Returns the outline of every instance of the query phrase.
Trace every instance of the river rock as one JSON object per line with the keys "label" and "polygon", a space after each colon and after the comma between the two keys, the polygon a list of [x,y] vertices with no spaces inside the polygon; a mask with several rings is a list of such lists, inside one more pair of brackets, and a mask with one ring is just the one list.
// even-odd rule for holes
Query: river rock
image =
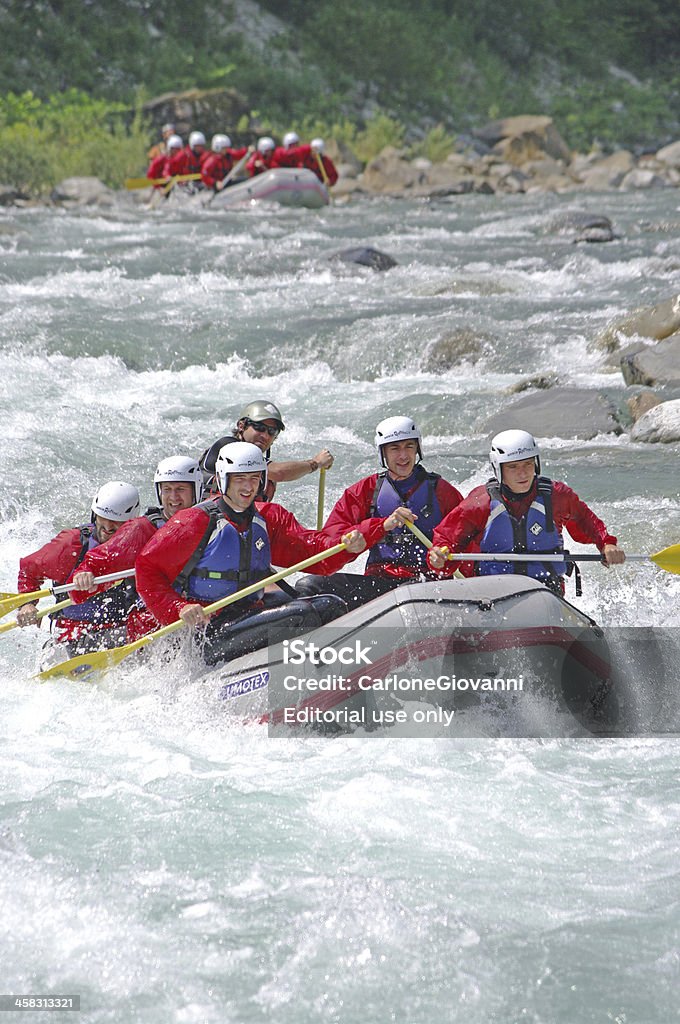
{"label": "river rock", "polygon": [[620,347],[622,336],[627,338],[635,336],[659,340],[666,338],[680,330],[680,294],[676,293],[654,306],[635,309],[620,319],[612,321],[595,339],[596,345],[609,351],[614,351]]}
{"label": "river rock", "polygon": [[557,387],[545,392],[532,393],[513,403],[481,424],[480,432],[494,433],[511,428],[525,429],[537,436],[571,438],[587,440],[601,433],[622,433],[622,428],[616,416],[614,407],[607,397],[596,391],[585,391],[577,388]]}
{"label": "river rock", "polygon": [[473,133],[490,147],[506,161],[516,166],[520,166],[529,160],[542,158],[546,155],[555,159],[569,162],[571,158],[571,151],[555,127],[552,118],[540,115],[522,115],[491,122]]}
{"label": "river rock", "polygon": [[459,328],[438,339],[426,349],[423,365],[424,372],[441,372],[446,371],[463,362],[476,363],[481,356],[490,346],[490,338],[470,328]]}
{"label": "river rock", "polygon": [[661,404],[661,401],[655,393],[650,389],[644,389],[627,399],[626,403],[632,419],[635,424],[644,414],[657,405]]}
{"label": "river rock", "polygon": [[572,238],[574,242],[608,242],[619,236],[615,235],[612,223],[607,216],[586,211],[574,210],[568,210],[550,219],[547,226],[548,230],[559,235],[565,235]]}
{"label": "river rock", "polygon": [[333,260],[338,260],[349,263],[365,266],[378,271],[384,271],[393,268],[399,264],[389,255],[371,247],[361,246],[342,250],[332,254],[329,258]]}
{"label": "river rock", "polygon": [[631,440],[649,443],[670,443],[680,441],[680,399],[661,403],[648,411],[635,423],[631,431]]}
{"label": "river rock", "polygon": [[680,383],[680,333],[670,336],[654,345],[646,346],[638,351],[623,357],[621,361],[622,372],[627,384],[635,384],[652,385],[670,383]]}
{"label": "river rock", "polygon": [[64,180],[55,186],[51,194],[51,199],[56,203],[70,207],[94,205],[111,207],[115,202],[115,193],[96,177],[73,177]]}
{"label": "river rock", "polygon": [[660,188],[665,188],[669,186],[664,178],[657,174],[652,170],[637,167],[626,173],[619,186],[621,190]]}
{"label": "river rock", "polygon": [[358,181],[372,191],[381,192],[389,192],[402,190],[417,185],[425,184],[426,180],[425,172],[414,167],[410,161],[404,159],[400,151],[393,147],[389,146],[383,149],[380,154],[367,164]]}
{"label": "river rock", "polygon": [[605,190],[618,188],[627,173],[633,169],[635,165],[633,156],[628,150],[619,150],[609,156],[594,162],[589,169],[583,171],[579,178],[587,190]]}
{"label": "river rock", "polygon": [[656,154],[656,158],[663,163],[672,168],[680,170],[680,141],[676,141],[660,149]]}
{"label": "river rock", "polygon": [[14,204],[18,200],[23,200],[29,197],[15,187],[11,185],[0,184],[0,206],[6,206]]}

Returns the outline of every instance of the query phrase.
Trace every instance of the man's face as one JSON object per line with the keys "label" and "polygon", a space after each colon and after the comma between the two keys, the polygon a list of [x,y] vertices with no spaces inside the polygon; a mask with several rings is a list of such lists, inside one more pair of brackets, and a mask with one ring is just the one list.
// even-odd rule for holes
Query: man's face
{"label": "man's face", "polygon": [[383,455],[390,475],[396,479],[405,479],[409,477],[415,468],[418,450],[418,444],[415,439],[387,443],[383,447]]}
{"label": "man's face", "polygon": [[262,477],[260,472],[253,473],[238,473],[229,475],[226,493],[223,495],[228,504],[237,511],[242,511],[248,508],[254,500],[260,485]]}
{"label": "man's face", "polygon": [[98,543],[102,544],[110,539],[121,525],[123,525],[120,521],[116,521],[105,518],[95,514],[95,533]]}
{"label": "man's face", "polygon": [[523,494],[529,491],[532,485],[535,475],[535,462],[534,457],[520,461],[507,463],[501,465],[502,480],[503,484],[516,494]]}
{"label": "man's face", "polygon": [[160,483],[161,506],[166,519],[170,519],[174,514],[181,510],[191,507],[194,503],[194,486],[189,482],[177,482],[167,481]]}
{"label": "man's face", "polygon": [[246,418],[239,421],[238,426],[244,441],[254,444],[264,452],[268,451],[280,431],[278,423],[271,418],[263,421],[256,421]]}

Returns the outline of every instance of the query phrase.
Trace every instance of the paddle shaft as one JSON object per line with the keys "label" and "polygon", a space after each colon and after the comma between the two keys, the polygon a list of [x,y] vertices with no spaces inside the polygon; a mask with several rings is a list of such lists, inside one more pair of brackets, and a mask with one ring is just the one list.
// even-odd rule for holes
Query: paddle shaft
{"label": "paddle shaft", "polygon": [[319,482],[317,508],[317,531],[322,529],[324,514],[325,486],[326,470],[325,468],[321,468],[319,472]]}
{"label": "paddle shaft", "polygon": [[[150,187],[157,185],[166,185],[173,178],[159,178],[153,179],[141,178],[129,178],[124,181],[125,188],[129,190]],[[193,173],[189,174],[175,176],[174,180],[179,182],[200,179],[201,173]]]}
{"label": "paddle shaft", "polygon": [[[46,608],[37,611],[36,616],[38,620],[42,619],[45,615],[50,615],[64,608],[72,605],[73,601],[69,599]],[[19,626],[19,622],[15,619],[7,623],[0,625],[0,634],[7,632]]]}
{"label": "paddle shaft", "polygon": [[[175,621],[125,646],[78,656],[40,673],[38,678],[44,679],[59,675],[83,676],[97,669],[103,670],[117,664],[129,655],[154,641],[170,634],[185,626],[185,621],[180,618]],[[301,571],[346,549],[346,544],[341,542],[329,548],[236,592],[209,605],[204,608],[205,614],[210,615],[270,585],[274,584],[297,571]]]}
{"label": "paddle shaft", "polygon": [[[20,594],[8,594],[0,603],[0,616],[27,603],[36,601],[44,597],[66,593],[73,589],[72,582],[37,591]],[[136,570],[132,568],[98,577],[93,581],[96,585],[123,579],[134,576]]]}

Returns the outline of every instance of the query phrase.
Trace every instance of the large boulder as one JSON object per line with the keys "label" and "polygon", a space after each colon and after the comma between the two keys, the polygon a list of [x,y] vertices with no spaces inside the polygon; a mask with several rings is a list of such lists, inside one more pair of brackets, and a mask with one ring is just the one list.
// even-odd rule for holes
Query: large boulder
{"label": "large boulder", "polygon": [[540,159],[546,156],[569,163],[571,156],[571,151],[555,127],[552,118],[540,115],[520,115],[491,122],[474,133],[477,137],[490,146],[506,161],[516,166],[520,166],[529,160]]}
{"label": "large boulder", "polygon": [[426,183],[426,173],[415,166],[409,161],[404,159],[400,151],[393,147],[389,146],[383,149],[380,154],[367,164],[359,179],[360,184],[372,191],[381,192],[397,191]]}
{"label": "large boulder", "polygon": [[[250,119],[250,105],[246,99],[234,89],[215,88],[213,89],[194,89],[178,93],[172,92],[153,98],[143,105],[143,112],[151,122],[153,128],[159,138],[161,126],[165,123],[175,123],[177,132],[185,138],[190,130],[199,129],[204,132],[209,141],[211,135],[218,132],[233,131],[243,116]],[[253,124],[251,135],[254,139],[258,132]]]}
{"label": "large boulder", "polygon": [[621,433],[622,429],[613,406],[607,397],[595,391],[585,391],[577,388],[557,387],[544,392],[532,393],[510,405],[481,424],[480,431],[492,434],[508,428],[525,429],[537,436],[571,438],[588,440],[602,433]]}
{"label": "large boulder", "polygon": [[620,150],[603,159],[597,160],[579,174],[580,180],[586,189],[598,191],[619,188],[626,174],[634,168],[635,162],[632,154],[626,150]]}
{"label": "large boulder", "polygon": [[491,348],[491,339],[487,336],[469,328],[458,328],[439,338],[426,348],[422,368],[426,372],[444,372],[461,363],[476,363],[483,353]]}
{"label": "large boulder", "polygon": [[651,443],[657,442],[668,443],[680,441],[680,399],[660,403],[649,410],[636,422],[631,431],[631,439],[637,441]]}
{"label": "large boulder", "polygon": [[644,414],[657,405],[661,404],[661,399],[650,389],[646,388],[626,399],[626,405],[634,423],[638,421]]}
{"label": "large boulder", "polygon": [[671,168],[680,169],[680,141],[676,141],[660,149],[656,154],[657,159]]}
{"label": "large boulder", "polygon": [[680,384],[680,332],[650,346],[645,346],[639,350],[622,357],[621,362],[622,373],[627,384],[655,385],[660,384]]}
{"label": "large boulder", "polygon": [[668,187],[668,182],[653,170],[636,167],[624,175],[619,187],[621,190],[663,188]]}
{"label": "large boulder", "polygon": [[651,307],[641,307],[632,311],[621,318],[610,322],[607,326],[596,338],[596,345],[609,351],[614,351],[620,347],[622,338],[631,338],[636,337],[660,340],[680,331],[680,294],[675,294]]}
{"label": "large boulder", "polygon": [[73,177],[64,180],[55,186],[51,194],[52,201],[61,205],[72,207],[93,205],[111,207],[115,201],[115,192],[109,188],[99,179],[95,177]]}

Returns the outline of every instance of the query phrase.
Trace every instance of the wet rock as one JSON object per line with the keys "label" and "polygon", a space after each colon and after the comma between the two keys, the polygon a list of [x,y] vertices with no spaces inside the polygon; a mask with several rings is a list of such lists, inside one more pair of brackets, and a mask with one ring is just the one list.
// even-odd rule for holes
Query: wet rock
{"label": "wet rock", "polygon": [[55,186],[51,194],[51,199],[56,203],[70,207],[95,205],[110,207],[115,203],[115,192],[107,187],[100,179],[93,177],[73,177],[64,180]]}
{"label": "wet rock", "polygon": [[626,400],[626,404],[631,416],[633,422],[637,422],[644,414],[657,405],[662,404],[657,395],[651,389],[645,389],[630,397]]}
{"label": "wet rock", "polygon": [[361,246],[342,250],[332,254],[329,258],[368,267],[377,271],[383,271],[388,270],[398,265],[397,261],[389,255],[371,247]]}
{"label": "wet rock", "polygon": [[525,429],[537,436],[571,438],[587,440],[601,433],[622,433],[622,428],[617,418],[614,407],[607,397],[595,391],[585,391],[577,388],[555,387],[544,393],[533,393],[519,400],[481,424],[480,431],[492,434],[508,428]]}
{"label": "wet rock", "polygon": [[438,339],[426,349],[423,365],[423,370],[427,372],[441,372],[446,371],[463,362],[476,363],[490,344],[490,340],[487,336],[469,328],[461,328],[455,330],[443,337]]}
{"label": "wet rock", "polygon": [[631,440],[649,443],[670,443],[680,441],[680,399],[659,404],[645,413],[635,424],[631,431]]}
{"label": "wet rock", "polygon": [[530,390],[545,390],[555,387],[558,383],[558,377],[554,374],[545,374],[523,379],[518,382],[507,389],[507,394],[515,394],[524,392]]}
{"label": "wet rock", "polygon": [[599,347],[613,352],[621,346],[621,338],[640,337],[661,340],[680,330],[680,294],[676,293],[652,307],[642,307],[634,310],[617,320],[612,321],[595,339],[595,344]]}
{"label": "wet rock", "polygon": [[607,216],[586,211],[573,210],[564,212],[550,220],[548,224],[548,230],[558,234],[572,237],[574,242],[607,242],[621,236],[616,235],[611,221]]}
{"label": "wet rock", "polygon": [[663,340],[654,345],[647,346],[634,353],[624,356],[621,360],[621,369],[627,384],[654,385],[668,383],[680,383],[680,332]]}
{"label": "wet rock", "polygon": [[9,185],[0,184],[0,206],[6,206],[11,205],[18,200],[24,200],[29,197],[13,186]]}

